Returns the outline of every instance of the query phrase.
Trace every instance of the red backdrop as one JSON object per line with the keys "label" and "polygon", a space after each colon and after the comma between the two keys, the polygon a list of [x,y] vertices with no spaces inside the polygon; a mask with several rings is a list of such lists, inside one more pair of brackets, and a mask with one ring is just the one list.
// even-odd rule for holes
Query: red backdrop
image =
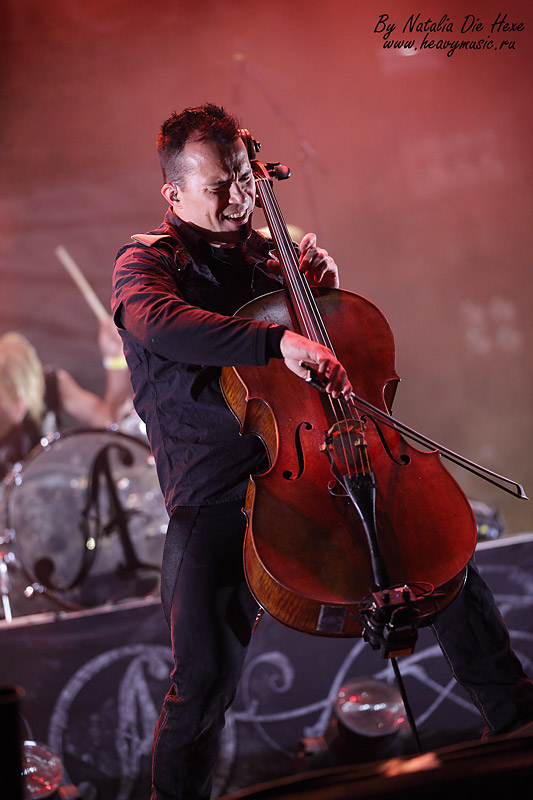
{"label": "red backdrop", "polygon": [[[45,361],[63,365],[90,389],[101,390],[102,372],[96,341],[96,320],[54,254],[56,245],[64,244],[107,304],[113,256],[129,235],[157,225],[164,210],[154,143],[159,124],[172,110],[209,100],[227,105],[263,144],[264,158],[289,163],[294,177],[277,191],[288,221],[316,232],[341,266],[343,287],[366,295],[386,313],[395,333],[401,383],[394,410],[408,423],[471,458],[522,481],[533,492],[531,401],[533,381],[530,266],[532,245],[531,67],[533,12],[530,3],[515,0],[458,2],[421,3],[393,0],[379,7],[359,0],[270,2],[252,6],[242,0],[149,3],[145,0],[5,0],[1,37],[2,98],[1,165],[4,190],[0,203],[1,303],[0,332],[15,328],[29,336]],[[468,495],[501,505],[511,533],[533,529],[531,507],[458,472]],[[417,23],[445,18],[440,31],[428,31],[426,41],[493,41],[492,49],[449,50],[421,48],[425,32],[409,29],[409,18],[420,13]],[[377,28],[381,13],[396,27],[387,40]],[[386,41],[413,40],[417,50],[383,47]],[[467,11],[484,27],[460,33]],[[506,14],[506,24],[523,23],[522,31],[491,27]]]}

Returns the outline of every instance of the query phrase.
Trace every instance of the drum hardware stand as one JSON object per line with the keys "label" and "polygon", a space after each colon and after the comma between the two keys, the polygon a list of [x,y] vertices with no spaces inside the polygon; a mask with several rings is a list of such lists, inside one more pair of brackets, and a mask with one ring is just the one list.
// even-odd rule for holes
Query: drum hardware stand
{"label": "drum hardware stand", "polygon": [[[138,558],[133,545],[129,531],[128,522],[134,512],[124,509],[121,503],[109,461],[109,452],[112,448],[117,449],[124,464],[129,466],[133,463],[134,457],[128,449],[121,445],[111,444],[105,446],[96,454],[91,468],[90,479],[88,487],[86,504],[80,515],[80,527],[85,537],[85,551],[86,556],[78,577],[77,582],[86,576],[94,559],[98,546],[98,542],[102,535],[109,535],[114,530],[118,531],[119,536],[124,555],[124,562],[118,566],[117,572],[121,575],[133,573],[139,569],[149,569],[160,571],[157,565],[141,562]],[[104,479],[111,510],[111,519],[106,525],[102,525],[100,518],[99,507],[100,478]],[[94,525],[96,529],[93,536],[91,529]],[[90,541],[93,547],[88,547]]]}
{"label": "drum hardware stand", "polygon": [[[5,529],[4,534],[0,539],[0,593],[5,622],[12,623],[13,617],[10,596],[11,589],[10,580],[10,569],[15,568],[20,573],[24,575],[24,571],[14,552],[9,549],[2,549],[10,544],[14,539],[14,531],[9,529]],[[31,586],[32,589],[44,591],[44,587]]]}
{"label": "drum hardware stand", "polygon": [[12,621],[12,611],[9,596],[10,589],[8,569],[8,564],[15,559],[14,554],[9,551],[0,550],[0,594],[2,601],[3,612],[6,622],[11,623]]}
{"label": "drum hardware stand", "polygon": [[27,580],[28,584],[24,590],[24,596],[29,599],[35,594],[43,594],[53,600],[61,610],[80,610],[80,606],[63,600],[46,586],[29,578],[24,568],[11,549],[1,549],[15,539],[14,530],[6,529],[0,539],[0,594],[5,621],[10,624],[13,620],[13,612],[10,599],[11,591],[10,570],[14,569]]}

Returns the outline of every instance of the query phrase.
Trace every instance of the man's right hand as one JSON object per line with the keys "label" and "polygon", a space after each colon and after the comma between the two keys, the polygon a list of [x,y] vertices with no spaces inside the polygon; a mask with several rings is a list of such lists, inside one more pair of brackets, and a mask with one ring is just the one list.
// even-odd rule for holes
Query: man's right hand
{"label": "man's right hand", "polygon": [[306,366],[311,367],[315,370],[319,380],[324,383],[325,389],[335,399],[341,395],[348,400],[353,390],[345,369],[332,352],[328,348],[289,330],[286,330],[281,340],[280,347],[286,366],[297,375],[305,379],[308,375],[308,370]]}

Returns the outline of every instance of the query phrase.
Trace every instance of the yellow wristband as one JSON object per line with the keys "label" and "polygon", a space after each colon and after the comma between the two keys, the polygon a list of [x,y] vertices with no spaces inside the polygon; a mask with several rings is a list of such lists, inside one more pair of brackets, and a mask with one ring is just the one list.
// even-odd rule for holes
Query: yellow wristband
{"label": "yellow wristband", "polygon": [[127,368],[127,363],[124,354],[120,356],[105,356],[103,359],[103,365],[106,370],[121,370]]}

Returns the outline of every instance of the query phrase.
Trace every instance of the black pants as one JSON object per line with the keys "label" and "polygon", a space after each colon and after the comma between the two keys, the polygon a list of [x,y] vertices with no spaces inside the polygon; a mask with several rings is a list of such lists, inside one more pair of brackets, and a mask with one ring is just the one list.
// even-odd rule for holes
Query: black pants
{"label": "black pants", "polygon": [[[225,712],[234,698],[258,608],[245,583],[242,564],[242,548],[245,520],[241,511],[242,501],[211,506],[178,509],[170,521],[163,560],[162,591],[163,607],[170,627],[174,661],[171,687],[165,699],[154,736],[152,800],[208,800],[210,793],[212,772],[216,761]],[[470,566],[466,583],[458,598],[435,620],[434,631],[456,678],[470,693],[491,733],[502,733],[533,720],[533,687],[510,648],[508,633],[489,589],[475,568]]]}
{"label": "black pants", "polygon": [[174,664],[171,687],[166,697],[155,731],[153,749],[153,785],[152,800],[193,800],[209,798],[212,772],[216,761],[225,712],[234,698],[258,609],[246,585],[242,563],[242,553],[245,524],[241,501],[197,508],[181,508],[173,515],[169,525],[163,558],[162,591],[163,608],[170,627]]}

